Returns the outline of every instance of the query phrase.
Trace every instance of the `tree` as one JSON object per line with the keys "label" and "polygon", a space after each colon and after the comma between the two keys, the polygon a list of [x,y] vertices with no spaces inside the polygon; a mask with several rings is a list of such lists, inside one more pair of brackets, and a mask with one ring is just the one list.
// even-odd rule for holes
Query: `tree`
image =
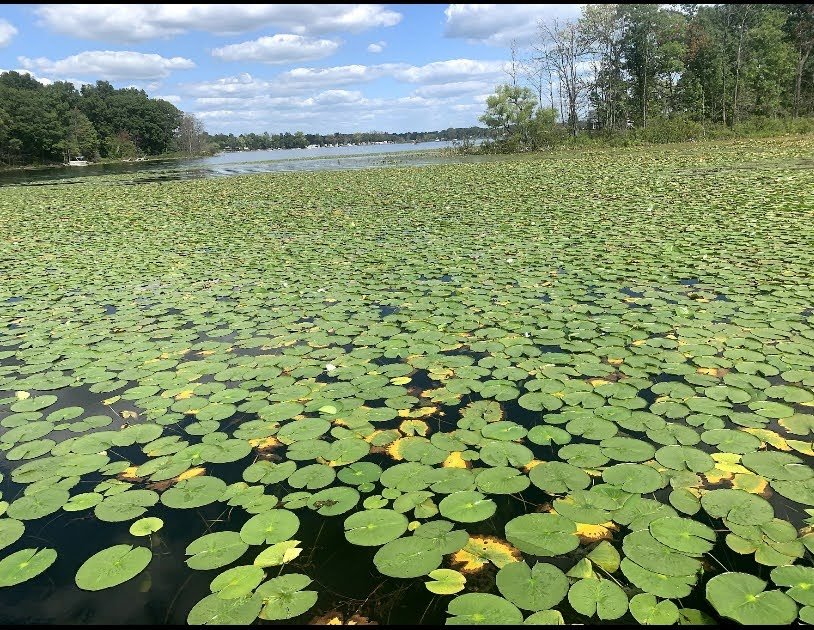
{"label": "tree", "polygon": [[66,160],[70,160],[74,156],[81,155],[90,158],[94,158],[98,155],[99,149],[99,137],[93,125],[87,117],[87,116],[77,109],[73,109],[69,114],[64,137],[58,146],[64,151]]}
{"label": "tree", "polygon": [[625,129],[627,118],[627,87],[624,77],[622,50],[623,21],[617,4],[589,4],[584,7],[579,23],[579,27],[589,45],[594,78],[589,87],[589,99],[596,112],[598,121],[603,129],[610,130]]}
{"label": "tree", "polygon": [[206,137],[206,131],[203,122],[192,114],[186,113],[182,115],[176,138],[178,149],[185,154],[189,156],[194,156],[203,154],[207,150]]}
{"label": "tree", "polygon": [[486,112],[478,119],[492,131],[493,135],[498,141],[510,144],[519,148],[525,148],[530,144],[531,124],[537,100],[536,95],[528,87],[514,86],[507,84],[500,84],[494,93],[488,97],[486,103],[487,107]]}
{"label": "tree", "polygon": [[121,131],[105,139],[103,147],[107,156],[119,159],[132,158],[138,154],[138,150],[127,131]]}
{"label": "tree", "polygon": [[787,18],[784,28],[789,35],[796,54],[795,82],[793,100],[793,116],[798,117],[802,105],[802,95],[803,77],[806,66],[814,49],[814,4],[809,3],[783,5],[787,14]]}
{"label": "tree", "polygon": [[578,111],[581,104],[581,99],[588,87],[582,68],[591,48],[590,43],[576,21],[561,22],[556,18],[550,21],[542,21],[538,23],[540,43],[537,47],[537,52],[554,70],[560,84],[560,93],[565,95],[566,100],[567,124],[570,134],[575,137],[578,131]]}

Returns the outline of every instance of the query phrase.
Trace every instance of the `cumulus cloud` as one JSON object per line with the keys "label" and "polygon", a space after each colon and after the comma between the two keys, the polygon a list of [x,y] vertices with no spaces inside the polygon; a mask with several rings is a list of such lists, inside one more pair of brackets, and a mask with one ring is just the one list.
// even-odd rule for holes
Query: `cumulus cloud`
{"label": "cumulus cloud", "polygon": [[371,53],[381,53],[386,46],[386,41],[380,41],[378,42],[372,43],[367,46],[367,51]]}
{"label": "cumulus cloud", "polygon": [[562,19],[578,17],[581,5],[575,4],[450,4],[445,10],[446,21],[444,33],[446,37],[465,39],[471,43],[479,43],[497,46],[508,46],[515,40],[519,46],[528,45],[537,38],[537,25],[540,20],[556,18]]}
{"label": "cumulus cloud", "polygon": [[166,78],[172,71],[195,68],[195,64],[191,60],[181,57],[166,58],[154,53],[147,54],[129,51],[86,51],[60,60],[53,60],[43,57],[36,58],[18,57],[19,62],[26,70],[35,70],[56,77],[76,76],[89,77],[96,79],[141,81]]}
{"label": "cumulus cloud", "polygon": [[414,93],[418,96],[435,97],[491,90],[494,84],[500,80],[506,62],[500,61],[478,61],[466,59],[457,59],[430,63],[422,66],[414,66],[403,63],[394,63],[367,65],[359,64],[321,68],[298,67],[269,78],[259,78],[247,73],[208,81],[180,84],[179,89],[184,94],[201,98],[212,97],[250,97],[263,94],[271,96],[282,96],[364,84],[382,78],[388,77],[404,83],[421,85]]}
{"label": "cumulus cloud", "polygon": [[410,66],[398,71],[394,75],[396,79],[410,83],[431,84],[456,82],[477,77],[496,77],[502,74],[506,65],[504,61],[480,61],[468,59],[454,59],[452,60],[432,62],[421,66]]}
{"label": "cumulus cloud", "polygon": [[339,47],[339,42],[327,39],[319,39],[292,34],[278,34],[271,36],[266,36],[253,40],[217,48],[212,51],[212,56],[228,61],[258,61],[271,64],[283,64],[299,62],[323,58],[332,55]]}
{"label": "cumulus cloud", "polygon": [[7,46],[18,32],[17,28],[5,19],[0,19],[0,48]]}
{"label": "cumulus cloud", "polygon": [[175,36],[191,31],[203,31],[221,35],[234,35],[272,26],[297,34],[320,34],[334,32],[360,32],[370,28],[394,26],[400,22],[402,14],[375,4],[327,5],[309,4],[76,4],[56,5],[52,4],[39,7],[36,11],[40,19],[40,24],[52,30],[78,38],[128,43]]}
{"label": "cumulus cloud", "polygon": [[169,102],[177,106],[181,101],[181,97],[177,95],[169,95],[156,95],[151,97],[151,98],[164,100]]}
{"label": "cumulus cloud", "polygon": [[224,102],[217,106],[212,102],[209,109],[204,108],[196,113],[206,124],[211,133],[226,132],[238,133],[265,130],[274,133],[285,131],[301,130],[307,133],[351,132],[373,128],[401,131],[439,129],[451,126],[469,126],[475,124],[482,107],[449,99],[437,99],[414,96],[391,98],[368,98],[356,91],[325,91],[309,98],[300,97],[274,98],[258,96],[248,102],[234,98],[232,103]]}
{"label": "cumulus cloud", "polygon": [[470,94],[492,89],[493,83],[486,81],[476,81],[465,81],[445,83],[423,86],[415,89],[413,93],[418,96],[433,97],[460,96],[458,95]]}

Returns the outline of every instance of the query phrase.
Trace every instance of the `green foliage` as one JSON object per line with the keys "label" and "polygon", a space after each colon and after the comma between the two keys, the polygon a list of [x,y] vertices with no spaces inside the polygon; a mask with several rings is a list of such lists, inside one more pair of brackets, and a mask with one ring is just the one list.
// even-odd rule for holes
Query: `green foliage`
{"label": "green foliage", "polygon": [[89,160],[97,156],[121,158],[140,154],[157,155],[171,150],[175,131],[180,122],[181,112],[169,102],[149,97],[144,91],[133,88],[117,89],[105,81],[84,85],[77,90],[72,83],[56,82],[45,86],[28,75],[11,71],[0,73],[0,162],[10,166],[37,163],[61,162],[67,157],[75,158],[79,153]]}

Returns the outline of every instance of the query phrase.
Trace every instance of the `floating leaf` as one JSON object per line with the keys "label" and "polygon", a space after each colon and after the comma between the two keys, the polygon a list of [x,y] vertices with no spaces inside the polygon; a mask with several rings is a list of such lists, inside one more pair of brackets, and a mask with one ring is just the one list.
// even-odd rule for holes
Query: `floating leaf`
{"label": "floating leaf", "polygon": [[312,581],[308,576],[294,573],[274,578],[260,585],[255,593],[263,598],[263,607],[259,615],[261,619],[270,620],[290,619],[299,616],[311,608],[316,603],[318,595],[315,591],[303,591]]}
{"label": "floating leaf", "polygon": [[579,545],[579,540],[576,535],[576,524],[571,520],[559,515],[534,513],[517,517],[506,523],[505,529],[507,540],[522,551],[532,554],[542,556],[555,556],[570,552]]}
{"label": "floating leaf", "polygon": [[524,562],[513,562],[505,565],[497,572],[496,581],[498,589],[503,596],[521,609],[534,611],[545,610],[557,604],[565,597],[570,585],[564,573],[555,566],[545,563],[536,563],[532,569]]}
{"label": "floating leaf", "polygon": [[391,540],[378,550],[373,559],[375,565],[382,574],[392,577],[410,578],[422,576],[439,567],[443,557],[432,539],[415,536]]}
{"label": "floating leaf", "polygon": [[720,615],[745,624],[776,625],[786,625],[791,623],[797,618],[797,606],[789,596],[777,590],[765,591],[766,582],[755,576],[743,573],[731,572],[715,576],[706,584],[706,597]]}
{"label": "floating leaf", "polygon": [[28,548],[18,551],[0,560],[0,587],[12,586],[32,579],[50,567],[57,558],[57,552],[51,548],[37,549]]}
{"label": "floating leaf", "polygon": [[407,530],[408,520],[404,515],[393,510],[383,509],[372,509],[357,512],[346,519],[344,525],[346,539],[353,544],[364,546],[379,546],[398,538]]}
{"label": "floating leaf", "polygon": [[263,569],[259,566],[255,565],[248,565],[246,566],[238,566],[223,572],[213,579],[210,585],[210,590],[215,593],[222,599],[229,599],[244,598],[252,593],[257,586],[261,583],[265,576]]}
{"label": "floating leaf", "polygon": [[205,597],[194,605],[188,614],[187,621],[188,625],[248,625],[254,622],[257,618],[263,605],[263,599],[258,593],[245,598],[231,599],[224,599],[214,593]]}
{"label": "floating leaf", "polygon": [[253,562],[255,566],[266,568],[272,566],[278,566],[292,561],[298,557],[302,551],[298,546],[301,542],[293,539],[272,545],[257,555]]}
{"label": "floating leaf", "polygon": [[491,499],[487,499],[484,494],[474,491],[463,491],[450,494],[440,502],[439,509],[442,515],[454,521],[470,523],[482,521],[490,517],[495,513],[496,505]]}
{"label": "floating leaf", "polygon": [[251,545],[270,544],[282,542],[291,538],[299,530],[300,521],[295,513],[285,509],[274,509],[254,516],[247,521],[240,530],[240,538],[246,543]]}
{"label": "floating leaf", "polygon": [[192,556],[185,561],[190,568],[200,570],[219,568],[230,564],[242,556],[249,547],[247,543],[243,542],[239,532],[225,531],[207,534],[190,543],[185,550],[185,554]]}
{"label": "floating leaf", "polygon": [[21,521],[10,518],[0,519],[0,549],[7,547],[17,541],[23,534],[25,530],[25,526]]}
{"label": "floating leaf", "polygon": [[460,572],[448,569],[435,569],[428,574],[432,581],[425,582],[425,586],[430,592],[441,595],[449,595],[462,591],[466,582],[466,578]]}
{"label": "floating leaf", "polygon": [[495,595],[483,593],[466,593],[455,598],[448,605],[447,612],[453,616],[447,619],[446,625],[511,625],[520,624],[524,621],[522,614],[518,608],[506,600]]}
{"label": "floating leaf", "polygon": [[790,587],[785,593],[799,603],[806,606],[814,606],[814,568],[799,566],[779,566],[771,570],[771,579],[777,586]]}
{"label": "floating leaf", "polygon": [[75,577],[75,582],[80,589],[91,591],[95,591],[113,587],[128,581],[140,573],[150,562],[152,558],[152,552],[147,548],[123,544],[113,546],[96,553],[83,563],[78,570]]}
{"label": "floating leaf", "polygon": [[649,532],[655,540],[673,549],[689,555],[701,555],[711,550],[715,544],[716,538],[715,531],[703,524],[686,518],[667,517],[652,521],[649,525]]}
{"label": "floating leaf", "polygon": [[647,593],[642,593],[635,596],[631,599],[629,604],[630,610],[634,617],[640,624],[649,625],[671,625],[676,623],[679,619],[679,611],[677,607],[673,602],[666,600],[658,602],[654,595]]}
{"label": "floating leaf", "polygon": [[568,592],[568,601],[577,613],[590,617],[596,615],[603,620],[610,620],[617,619],[626,613],[628,609],[628,600],[621,588],[611,581],[587,578],[573,584]]}
{"label": "floating leaf", "polygon": [[143,518],[131,524],[129,530],[132,535],[139,536],[144,536],[149,535],[158,531],[163,527],[163,523],[162,519],[155,517],[146,517],[148,518]]}

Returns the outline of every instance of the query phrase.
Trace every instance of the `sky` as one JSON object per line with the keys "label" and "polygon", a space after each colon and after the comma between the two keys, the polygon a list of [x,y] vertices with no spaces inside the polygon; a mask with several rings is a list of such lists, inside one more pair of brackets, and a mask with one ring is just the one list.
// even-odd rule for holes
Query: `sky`
{"label": "sky", "polygon": [[487,97],[506,77],[505,70],[513,40],[521,50],[534,42],[538,20],[576,18],[580,4],[499,5],[479,4],[339,5],[219,4],[18,5],[0,5],[0,70],[27,72],[42,82],[71,81],[77,86],[105,79],[117,87],[138,87],[200,118],[210,133],[284,132],[425,131],[477,125]]}

